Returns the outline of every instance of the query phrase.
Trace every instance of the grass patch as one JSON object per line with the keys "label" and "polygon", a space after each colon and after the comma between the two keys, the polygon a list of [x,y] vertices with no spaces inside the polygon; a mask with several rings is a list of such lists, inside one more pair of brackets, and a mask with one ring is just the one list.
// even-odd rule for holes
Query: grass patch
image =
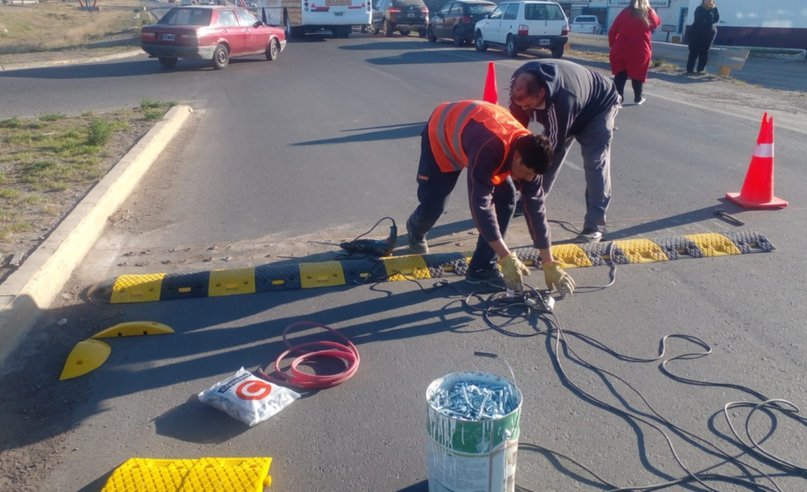
{"label": "grass patch", "polygon": [[106,113],[89,112],[78,116],[50,113],[31,118],[15,117],[0,121],[0,140],[3,150],[0,155],[0,251],[8,251],[17,248],[26,239],[33,240],[55,223],[83,197],[151,126],[151,121],[161,118],[174,103],[146,100],[137,107]]}
{"label": "grass patch", "polygon": [[143,24],[141,18],[147,15],[133,12],[141,6],[140,0],[105,0],[100,11],[83,11],[76,2],[42,2],[37,4],[9,5],[0,4],[0,18],[5,29],[0,36],[0,54],[7,54],[64,49],[68,47],[84,45],[111,35],[126,33],[135,34]]}

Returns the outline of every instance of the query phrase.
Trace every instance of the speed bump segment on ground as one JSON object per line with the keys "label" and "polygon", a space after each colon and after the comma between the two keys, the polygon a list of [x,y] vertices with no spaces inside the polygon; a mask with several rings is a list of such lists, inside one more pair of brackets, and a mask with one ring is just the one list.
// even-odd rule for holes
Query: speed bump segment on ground
{"label": "speed bump segment on ground", "polygon": [[[245,269],[173,274],[163,273],[135,275],[122,275],[113,280],[109,289],[98,289],[109,294],[105,300],[111,303],[135,303],[186,298],[207,297],[300,289],[353,285],[389,281],[422,280],[465,274],[470,258],[470,253],[440,253],[425,255],[412,255],[375,258],[365,256],[331,261],[293,264],[271,264]],[[586,245],[564,244],[552,246],[553,258],[565,268],[576,268],[617,264],[640,264],[690,258],[716,257],[773,251],[775,248],[765,236],[752,231],[736,231],[728,233],[703,233],[652,239],[635,239],[619,240]],[[525,264],[539,268],[541,264],[539,252],[536,248],[515,248],[515,252]]]}
{"label": "speed bump segment on ground", "polygon": [[230,491],[261,492],[271,485],[273,479],[269,473],[272,457],[216,458],[215,456],[196,459],[169,459],[131,458],[118,467],[111,475],[103,487],[102,492],[180,492],[225,490]]}

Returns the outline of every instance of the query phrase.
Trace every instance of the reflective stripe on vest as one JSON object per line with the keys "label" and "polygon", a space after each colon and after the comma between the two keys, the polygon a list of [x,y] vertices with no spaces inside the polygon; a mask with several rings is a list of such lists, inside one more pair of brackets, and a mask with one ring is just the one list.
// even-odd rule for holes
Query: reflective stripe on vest
{"label": "reflective stripe on vest", "polygon": [[492,178],[492,184],[497,185],[502,183],[510,174],[509,170],[503,171],[512,143],[520,137],[531,133],[508,112],[506,108],[486,102],[469,100],[451,103],[442,103],[435,110],[429,120],[428,127],[431,149],[439,168],[443,172],[456,172],[469,165],[468,159],[462,146],[461,139],[464,128],[472,120],[481,123],[502,141],[505,152]]}

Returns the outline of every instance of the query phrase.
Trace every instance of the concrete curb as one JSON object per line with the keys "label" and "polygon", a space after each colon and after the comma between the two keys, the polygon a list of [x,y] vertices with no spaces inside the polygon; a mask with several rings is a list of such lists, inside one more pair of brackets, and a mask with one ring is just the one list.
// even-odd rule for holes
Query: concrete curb
{"label": "concrete curb", "polygon": [[20,63],[0,65],[0,71],[9,71],[22,70],[60,66],[102,62],[133,57],[141,54],[145,54],[141,49],[137,49],[113,54],[95,57],[89,57],[40,62],[28,63]]}
{"label": "concrete curb", "polygon": [[78,204],[52,233],[19,268],[0,285],[0,368],[20,344],[22,338],[35,324],[64,286],[74,270],[81,262],[103,232],[108,218],[127,198],[187,120],[192,110],[189,106],[175,106],[136,144]]}

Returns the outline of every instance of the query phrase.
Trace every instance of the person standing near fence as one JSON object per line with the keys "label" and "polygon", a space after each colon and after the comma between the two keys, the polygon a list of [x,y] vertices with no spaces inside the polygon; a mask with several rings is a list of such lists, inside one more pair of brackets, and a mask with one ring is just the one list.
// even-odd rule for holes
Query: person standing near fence
{"label": "person standing near fence", "polygon": [[648,0],[631,0],[630,5],[620,12],[609,30],[610,62],[616,88],[620,96],[620,103],[624,98],[624,88],[628,78],[632,81],[635,104],[640,105],[644,103],[646,99],[643,95],[643,86],[646,81],[652,54],[651,36],[653,31],[660,25],[660,19],[656,13],[649,5]]}
{"label": "person standing near fence", "polygon": [[702,0],[701,5],[697,7],[694,13],[694,20],[690,29],[688,42],[689,50],[686,72],[688,74],[693,74],[697,60],[697,72],[701,74],[704,70],[708,59],[708,54],[716,35],[716,30],[715,25],[719,20],[719,12],[716,6],[715,0]]}

